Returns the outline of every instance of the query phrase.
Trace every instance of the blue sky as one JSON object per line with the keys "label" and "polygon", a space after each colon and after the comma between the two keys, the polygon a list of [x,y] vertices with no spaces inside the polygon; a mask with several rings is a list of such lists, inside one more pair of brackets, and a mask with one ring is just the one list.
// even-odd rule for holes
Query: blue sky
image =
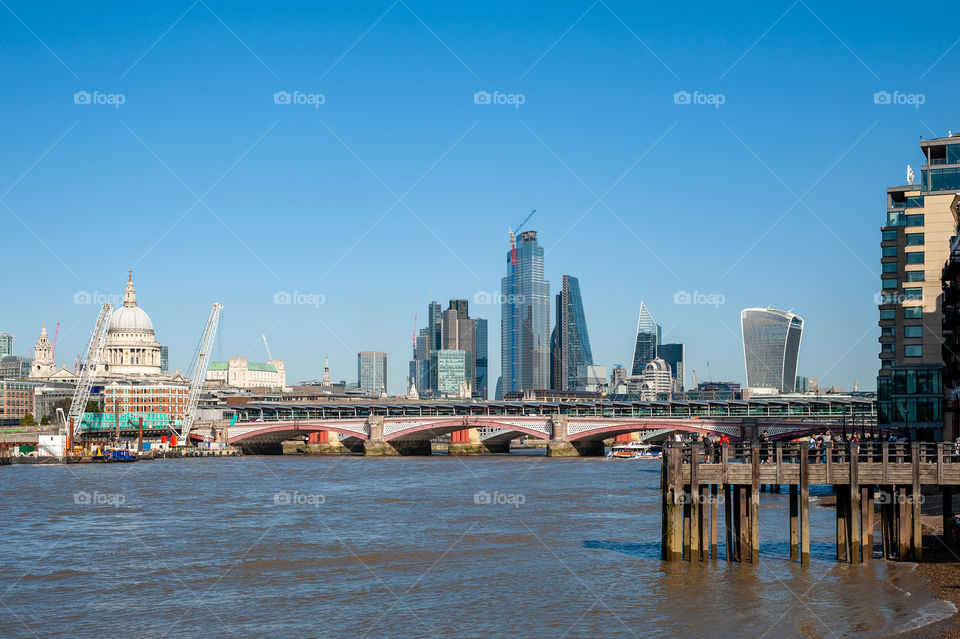
{"label": "blue sky", "polygon": [[[554,294],[564,273],[579,277],[597,364],[628,363],[641,299],[664,329],[664,341],[685,341],[689,369],[716,379],[744,380],[738,311],[751,305],[791,308],[807,320],[799,369],[826,384],[876,386],[879,238],[887,186],[905,183],[905,166],[922,164],[918,140],[955,130],[959,48],[949,25],[960,13],[956,3],[927,3],[922,13],[888,1],[863,7],[814,0],[731,4],[592,2],[492,3],[405,2],[327,3],[162,2],[37,3],[5,0],[0,7],[0,51],[3,55],[0,187],[5,272],[0,331],[15,333],[17,353],[28,354],[43,321],[62,324],[56,359],[72,363],[88,337],[98,309],[81,294],[122,295],[127,269],[133,268],[140,303],[153,319],[159,342],[170,345],[172,367],[187,368],[213,300],[226,305],[214,355],[266,359],[259,335],[266,332],[275,357],[286,359],[289,381],[320,377],[326,354],[335,379],[355,380],[357,350],[387,351],[391,392],[402,392],[416,312],[423,319],[429,293],[439,301],[496,291],[506,266],[507,228],[537,208],[529,227],[539,231]],[[499,306],[471,304],[471,315],[490,319],[491,385],[499,369]],[[675,304],[683,291],[711,295],[719,304]],[[882,90],[922,104],[875,104]],[[499,93],[505,104],[475,104],[478,91]],[[302,304],[275,304],[281,293],[299,293]],[[280,90],[302,104],[274,103]]]}

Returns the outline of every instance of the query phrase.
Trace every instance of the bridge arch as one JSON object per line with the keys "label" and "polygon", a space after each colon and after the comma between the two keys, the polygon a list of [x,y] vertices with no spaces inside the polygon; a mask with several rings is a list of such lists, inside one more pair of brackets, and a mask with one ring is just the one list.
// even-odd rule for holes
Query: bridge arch
{"label": "bridge arch", "polygon": [[366,434],[357,431],[334,425],[328,421],[323,423],[285,423],[269,425],[269,423],[265,423],[262,428],[253,429],[230,437],[228,443],[233,444],[276,443],[297,438],[302,436],[325,431],[334,432],[343,437],[365,440],[370,437]]}
{"label": "bridge arch", "polygon": [[[550,440],[549,432],[534,428],[516,423],[517,419],[499,421],[495,419],[470,419],[456,418],[452,419],[419,423],[391,432],[384,437],[386,441],[421,439],[428,439],[466,429],[484,427],[507,429],[508,433],[503,433],[502,439],[507,440],[526,435],[545,440]],[[385,428],[390,424],[389,420],[385,424]]]}

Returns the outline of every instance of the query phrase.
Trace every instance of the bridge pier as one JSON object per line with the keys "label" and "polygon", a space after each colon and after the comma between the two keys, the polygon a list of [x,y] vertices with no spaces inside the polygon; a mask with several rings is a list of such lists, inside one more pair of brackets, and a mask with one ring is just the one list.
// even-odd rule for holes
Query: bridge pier
{"label": "bridge pier", "polygon": [[550,417],[551,437],[547,446],[547,456],[556,457],[602,456],[604,452],[604,446],[602,441],[570,441],[568,433],[568,421],[566,415],[554,415]]}
{"label": "bridge pier", "polygon": [[431,455],[431,444],[429,440],[400,440],[386,441],[384,433],[384,416],[372,416],[367,418],[366,423],[369,430],[369,439],[363,442],[363,456],[370,457],[426,455]]}
{"label": "bridge pier", "polygon": [[451,441],[448,447],[448,455],[473,455],[496,454],[504,454],[510,452],[510,441],[499,442],[484,442],[479,439],[477,428],[469,428],[461,431],[458,431],[451,435],[461,434],[463,438],[459,441]]}

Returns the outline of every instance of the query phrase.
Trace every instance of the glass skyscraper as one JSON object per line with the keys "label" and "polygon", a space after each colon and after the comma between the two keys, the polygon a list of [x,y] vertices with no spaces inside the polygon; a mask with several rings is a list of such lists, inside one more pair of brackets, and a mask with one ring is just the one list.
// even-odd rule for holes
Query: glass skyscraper
{"label": "glass skyscraper", "polygon": [[660,329],[654,320],[643,302],[641,302],[635,341],[635,347],[631,372],[631,376],[638,376],[643,374],[646,365],[657,357],[657,346],[659,342]]}
{"label": "glass skyscraper", "polygon": [[477,318],[475,326],[475,378],[474,395],[482,399],[486,400],[488,396],[488,323],[486,319]]}
{"label": "glass skyscraper", "polygon": [[685,365],[685,347],[683,343],[658,344],[658,357],[662,358],[670,367],[672,376],[677,382],[676,388],[681,393],[684,389]]}
{"label": "glass skyscraper", "polygon": [[536,231],[523,231],[507,255],[507,275],[501,279],[501,373],[503,393],[547,388],[550,381],[550,299],[549,282],[544,279],[544,248],[538,243]]}
{"label": "glass skyscraper", "polygon": [[752,308],[741,310],[741,319],[747,386],[751,388],[771,388],[783,393],[793,393],[795,388],[797,364],[803,326],[803,319],[791,312],[765,308]]}
{"label": "glass skyscraper", "polygon": [[556,295],[556,323],[551,338],[551,388],[555,390],[573,390],[579,388],[578,373],[581,365],[592,365],[593,361],[579,284],[577,278],[563,274],[561,292]]}

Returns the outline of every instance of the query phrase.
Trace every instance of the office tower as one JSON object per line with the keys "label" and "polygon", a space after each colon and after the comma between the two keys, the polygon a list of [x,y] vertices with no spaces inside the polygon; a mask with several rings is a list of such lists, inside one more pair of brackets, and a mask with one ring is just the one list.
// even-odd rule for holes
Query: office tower
{"label": "office tower", "polygon": [[475,328],[475,373],[474,396],[484,400],[488,398],[488,323],[486,319],[477,318]]}
{"label": "office tower", "polygon": [[468,379],[467,371],[470,367],[471,355],[469,351],[446,349],[430,351],[430,376],[434,380],[435,392],[441,395],[459,397],[469,397],[472,389],[472,380]]}
{"label": "office tower", "polygon": [[165,345],[162,345],[160,351],[160,368],[162,374],[167,374],[169,371],[169,347]]}
{"label": "office tower", "polygon": [[556,295],[556,324],[551,337],[551,388],[557,390],[574,390],[580,388],[579,377],[580,367],[593,365],[593,361],[578,278],[563,274],[561,292]]}
{"label": "office tower", "polygon": [[676,392],[682,392],[684,388],[685,362],[685,346],[681,343],[672,343],[658,345],[658,356],[661,358],[670,366],[673,379],[676,381],[675,388]]}
{"label": "office tower", "polygon": [[387,355],[383,352],[360,352],[358,355],[358,388],[374,393],[378,395],[386,391],[387,379]]}
{"label": "office tower", "polygon": [[538,243],[536,231],[523,231],[518,240],[511,234],[511,248],[506,255],[507,275],[501,279],[501,365],[502,390],[503,394],[520,391],[545,388],[549,385],[550,355],[550,301],[549,282],[544,279],[544,248]]}
{"label": "office tower", "polygon": [[451,299],[449,302],[449,309],[456,310],[458,319],[465,319],[469,317],[468,308],[468,301],[465,299]]}
{"label": "office tower", "polygon": [[789,393],[794,391],[799,350],[803,326],[803,319],[791,312],[765,308],[750,308],[741,311],[741,318],[747,387],[773,389],[780,393]]}
{"label": "office tower", "polygon": [[13,342],[14,336],[7,333],[0,333],[0,358],[13,355]]}
{"label": "office tower", "polygon": [[432,350],[440,348],[442,327],[441,324],[441,305],[437,302],[431,301],[428,306],[428,332],[430,340],[429,348]]}
{"label": "office tower", "polygon": [[659,328],[643,302],[641,302],[636,334],[631,376],[637,376],[642,375],[647,364],[657,357],[657,347],[659,336]]}
{"label": "office tower", "polygon": [[913,168],[907,167],[907,184],[887,188],[886,222],[881,231],[881,292],[878,297],[880,336],[880,367],[877,381],[878,421],[881,426],[909,429],[911,439],[930,440],[956,437],[953,390],[956,386],[954,353],[959,352],[955,325],[958,308],[956,268],[950,239],[957,234],[958,215],[956,194],[960,187],[960,136],[952,136],[921,141],[924,164],[921,168],[919,184],[914,184]]}

